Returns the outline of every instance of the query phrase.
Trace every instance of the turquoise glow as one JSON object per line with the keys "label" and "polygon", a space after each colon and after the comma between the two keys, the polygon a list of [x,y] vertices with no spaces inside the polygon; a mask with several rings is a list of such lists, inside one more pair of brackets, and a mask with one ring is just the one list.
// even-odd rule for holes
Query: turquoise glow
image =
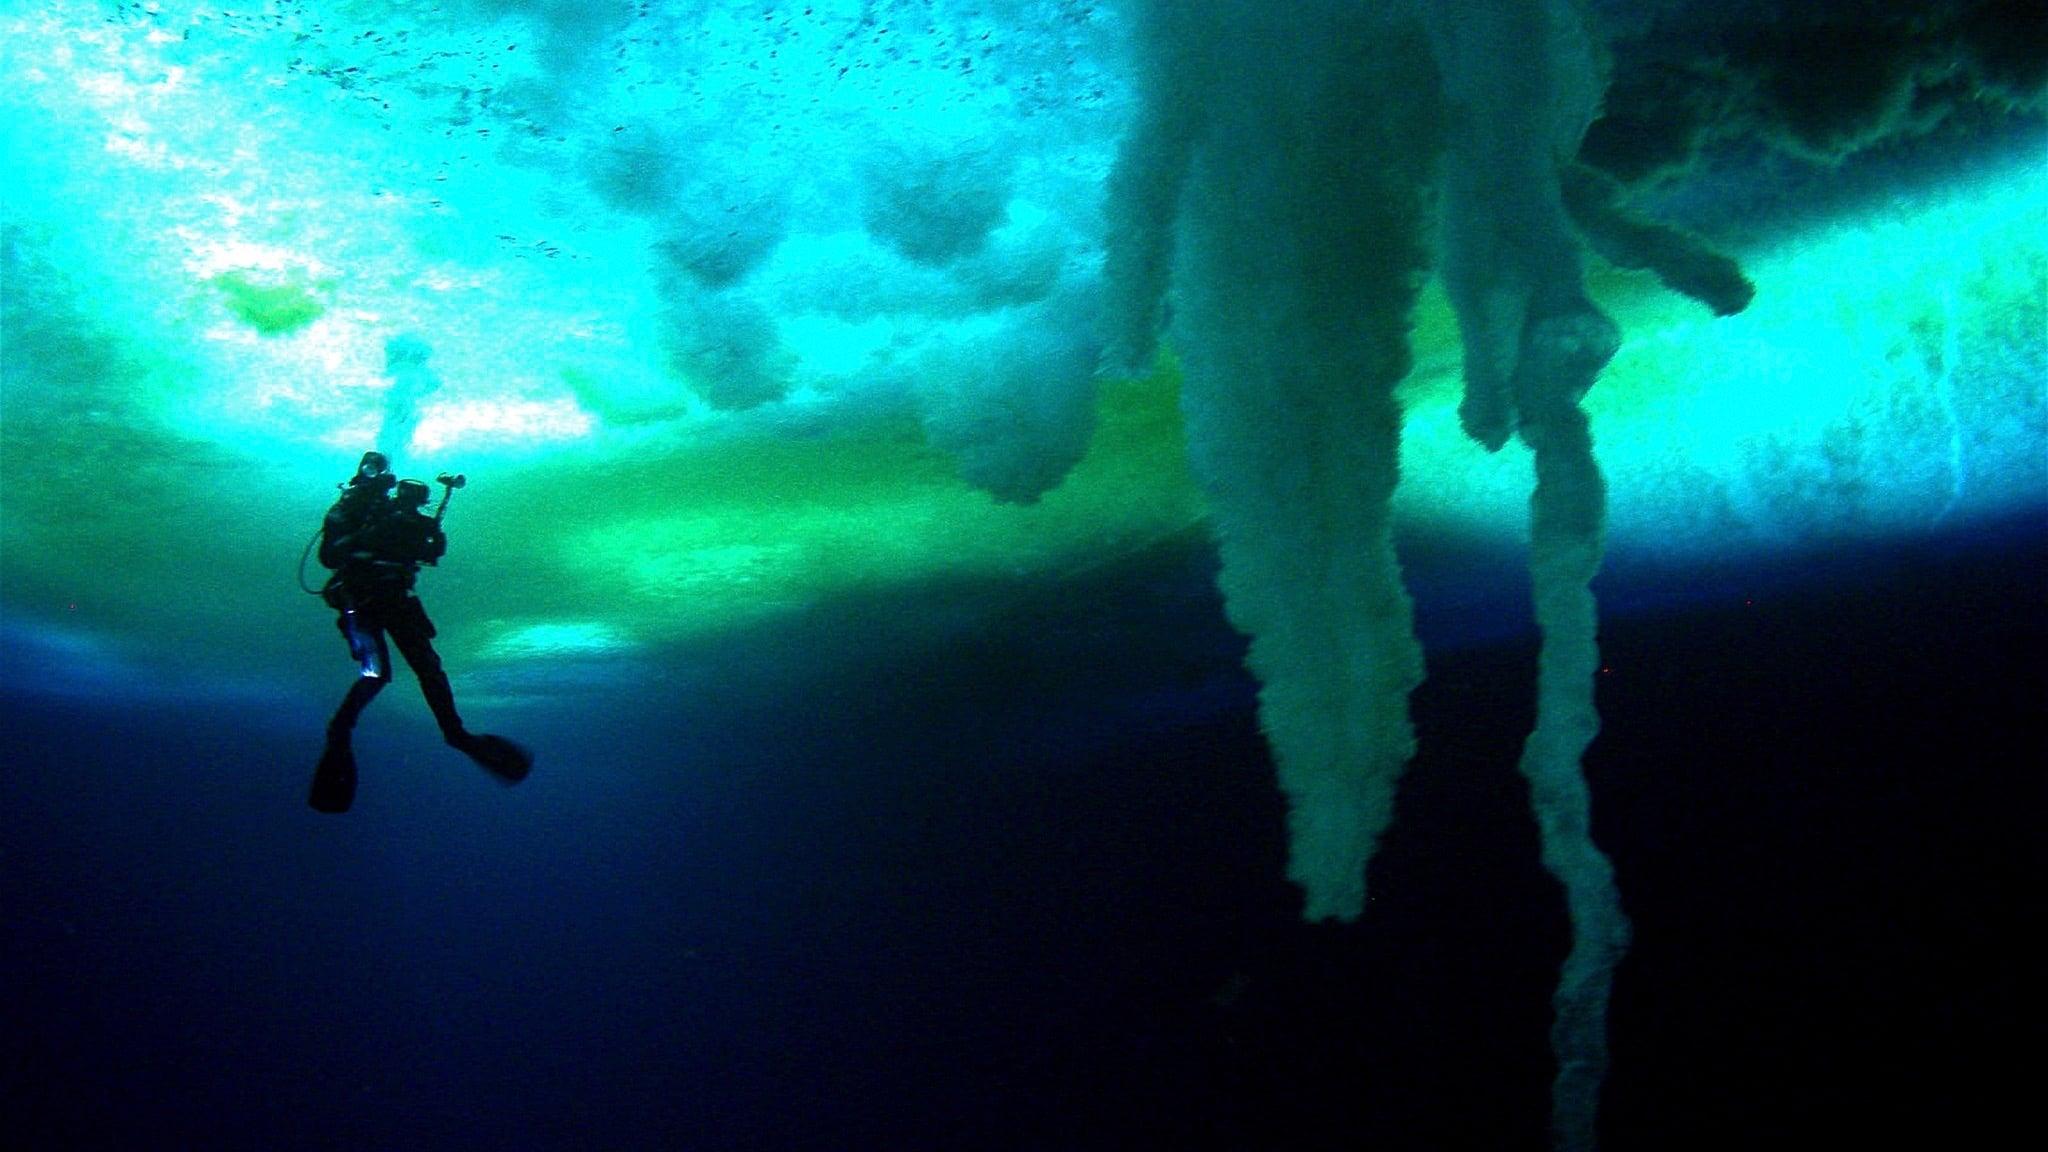
{"label": "turquoise glow", "polygon": [[[2034,162],[1963,182],[1880,214],[1842,221],[1746,259],[1761,291],[1747,312],[1724,320],[1618,274],[1599,287],[1629,336],[1588,405],[1612,490],[1612,534],[1621,548],[1681,556],[1705,556],[1914,531],[2040,505],[2048,488],[2048,169]],[[1456,356],[1445,352],[1413,378],[1408,448],[1421,463],[1401,493],[1411,514],[1492,534],[1519,533],[1529,476],[1526,452],[1513,446],[1490,458],[1466,445],[1455,423]]]}
{"label": "turquoise glow", "polygon": [[[1171,369],[1091,395],[1087,371],[1039,377],[1030,410],[984,383],[1084,310],[1099,258],[1098,188],[1130,104],[1113,11],[1025,33],[968,11],[884,31],[852,0],[761,12],[757,4],[676,5],[639,20],[536,18],[509,4],[274,6],[243,14],[206,2],[108,6],[60,0],[0,14],[11,69],[0,88],[8,294],[0,610],[86,664],[171,684],[181,645],[203,641],[253,683],[275,667],[325,667],[288,569],[339,476],[390,419],[387,341],[418,333],[435,377],[395,453],[408,474],[465,469],[476,483],[454,501],[451,559],[428,582],[455,660],[506,665],[540,649],[594,659],[919,580],[1053,576],[1093,566],[1198,523],[1201,511],[1181,468]],[[1749,313],[1722,321],[1630,274],[1596,272],[1595,285],[1629,339],[1590,405],[1612,483],[1616,547],[1686,559],[1955,525],[2048,502],[2048,168],[1994,158],[1744,256],[1761,288]],[[1516,448],[1488,457],[1458,436],[1450,406],[1458,355],[1445,308],[1432,297],[1419,320],[1401,510],[1414,523],[1513,543],[1525,532],[1528,463]],[[964,462],[1052,459],[1072,440],[1078,462],[1037,502],[993,501]],[[193,582],[208,594],[166,619],[156,590]]]}

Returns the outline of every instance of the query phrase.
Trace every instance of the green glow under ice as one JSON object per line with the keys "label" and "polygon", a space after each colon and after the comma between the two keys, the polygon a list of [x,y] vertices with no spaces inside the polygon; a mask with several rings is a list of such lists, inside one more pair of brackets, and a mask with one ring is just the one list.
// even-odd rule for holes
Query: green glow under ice
{"label": "green glow under ice", "polygon": [[[1586,402],[1611,490],[1611,533],[1621,547],[1695,557],[1913,531],[2038,504],[2048,495],[2048,167],[2028,164],[1980,184],[1950,188],[1918,204],[1834,225],[1748,261],[1760,291],[1748,312],[1719,320],[1634,275],[1595,272],[1594,289],[1625,329],[1626,344]],[[1456,358],[1428,345],[1411,383],[1402,507],[1413,517],[1493,536],[1522,536],[1530,474],[1526,452],[1514,446],[1493,457],[1475,452],[1459,433],[1455,417]],[[1423,332],[1436,328],[1426,307]]]}
{"label": "green glow under ice", "polygon": [[[989,259],[1019,264],[971,291],[876,249],[815,177],[849,138],[914,142],[931,129],[890,119],[884,87],[841,90],[810,127],[818,138],[786,154],[717,135],[719,161],[765,185],[789,184],[794,232],[739,298],[765,309],[795,367],[788,400],[743,413],[714,412],[671,369],[660,338],[667,304],[645,258],[658,230],[557,173],[580,155],[547,136],[444,136],[438,129],[467,73],[391,86],[388,110],[289,63],[298,48],[260,38],[211,54],[103,18],[97,6],[52,2],[0,18],[20,71],[0,88],[8,289],[0,445],[0,608],[142,661],[198,651],[253,669],[332,664],[323,614],[291,585],[291,563],[357,452],[371,444],[391,398],[383,343],[398,331],[423,335],[439,382],[398,454],[407,474],[471,473],[451,512],[449,559],[422,581],[453,661],[487,665],[537,654],[600,661],[860,594],[1076,573],[1198,525],[1202,511],[1183,467],[1172,371],[1105,386],[1086,459],[1037,504],[1002,504],[971,488],[920,429],[892,358],[1014,321],[974,293],[1062,265],[1061,225],[1042,205],[1085,201],[1114,138],[1063,139],[1030,169]],[[1761,289],[1748,313],[1721,321],[1636,276],[1594,268],[1594,288],[1628,334],[1625,347],[1589,400],[1619,547],[1697,557],[1923,529],[2048,501],[2048,177],[2038,162],[1931,192],[1744,257]],[[1419,314],[1399,510],[1411,524],[1511,543],[1524,537],[1530,465],[1519,447],[1488,456],[1456,431],[1457,341],[1441,298],[1431,294]],[[706,131],[769,132],[774,99],[801,98],[802,68],[779,73],[780,97],[713,60],[707,83],[732,104],[673,110]],[[952,98],[986,126],[1013,96],[954,75]],[[493,29],[407,20],[423,46],[466,50]],[[497,83],[537,76],[522,58]],[[598,106],[624,128],[646,117]],[[866,316],[846,307],[902,297]]]}

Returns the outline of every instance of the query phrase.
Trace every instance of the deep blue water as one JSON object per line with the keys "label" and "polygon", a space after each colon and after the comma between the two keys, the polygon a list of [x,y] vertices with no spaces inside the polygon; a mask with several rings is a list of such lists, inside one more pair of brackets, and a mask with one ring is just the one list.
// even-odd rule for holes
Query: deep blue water
{"label": "deep blue water", "polygon": [[[303,805],[327,699],[280,712],[6,696],[0,740],[0,1117],[13,1147],[74,1148],[1428,1149],[1545,1147],[1548,997],[1566,941],[1559,892],[1541,871],[1515,756],[1530,719],[1534,649],[1517,616],[1515,585],[1438,578],[1471,563],[1411,555],[1433,667],[1414,703],[1423,745],[1372,873],[1373,903],[1360,925],[1304,926],[1283,875],[1283,811],[1203,546],[1178,541],[1118,568],[1043,589],[918,589],[917,601],[850,603],[677,656],[674,682],[575,686],[524,712],[470,710],[540,753],[532,780],[503,790],[437,742],[407,675],[366,715],[358,742],[364,784],[355,812],[325,819]],[[2048,534],[2031,524],[1679,577],[1620,566],[1608,575],[1602,732],[1588,759],[1597,823],[1637,934],[1615,986],[1604,1138],[1610,1150],[1748,1146],[1763,1138],[1847,1147],[1984,1146],[2004,1123],[2028,1123],[2041,1040],[2042,753],[2048,752]]]}

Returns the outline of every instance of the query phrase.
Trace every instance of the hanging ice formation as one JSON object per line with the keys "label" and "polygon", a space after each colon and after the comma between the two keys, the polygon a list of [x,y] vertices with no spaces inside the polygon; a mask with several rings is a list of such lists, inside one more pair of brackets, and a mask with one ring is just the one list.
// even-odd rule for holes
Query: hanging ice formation
{"label": "hanging ice formation", "polygon": [[1518,434],[1535,455],[1531,560],[1536,619],[1542,632],[1537,721],[1521,758],[1541,832],[1543,862],[1564,888],[1574,940],[1554,998],[1553,1140],[1563,1150],[1594,1147],[1597,1098],[1605,1071],[1607,990],[1630,935],[1607,859],[1593,842],[1580,757],[1595,734],[1596,608],[1588,584],[1601,563],[1606,491],[1580,401],[1619,346],[1619,331],[1583,290],[1579,230],[1614,263],[1646,268],[1723,314],[1746,305],[1750,288],[1734,265],[1676,230],[1625,217],[1611,184],[1572,161],[1603,88],[1585,17],[1570,0],[1497,0],[1411,5],[1315,0],[1283,6],[1152,0],[1139,10],[1142,105],[1110,179],[1105,342],[1113,367],[1135,371],[1152,359],[1170,284],[1191,461],[1210,505],[1228,614],[1250,640],[1248,663],[1260,682],[1260,715],[1290,807],[1290,877],[1304,890],[1306,918],[1352,920],[1364,911],[1366,865],[1391,815],[1397,780],[1416,747],[1407,704],[1424,671],[1390,530],[1402,417],[1393,392],[1410,367],[1409,330],[1418,293],[1435,259],[1464,335],[1464,429],[1490,451]]}
{"label": "hanging ice formation", "polygon": [[385,344],[385,375],[391,382],[385,393],[381,421],[372,442],[395,462],[408,451],[421,419],[421,402],[440,389],[441,381],[428,364],[433,350],[419,335],[407,332],[389,338]]}

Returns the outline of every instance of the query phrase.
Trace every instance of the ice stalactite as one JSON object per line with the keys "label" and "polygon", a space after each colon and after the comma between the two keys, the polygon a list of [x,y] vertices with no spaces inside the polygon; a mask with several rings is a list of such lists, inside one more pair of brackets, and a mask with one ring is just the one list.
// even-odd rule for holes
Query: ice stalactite
{"label": "ice stalactite", "polygon": [[1598,666],[1597,607],[1589,586],[1602,561],[1606,487],[1594,456],[1587,418],[1570,396],[1594,375],[1615,349],[1596,325],[1566,333],[1527,333],[1517,383],[1523,395],[1521,435],[1534,451],[1537,483],[1531,501],[1531,569],[1536,621],[1542,634],[1536,725],[1524,748],[1520,769],[1529,782],[1546,867],[1564,888],[1573,939],[1553,997],[1552,1048],[1559,1066],[1553,1088],[1552,1125],[1558,1149],[1594,1148],[1598,1099],[1608,1063],[1606,1011],[1615,968],[1626,950],[1631,930],[1617,893],[1610,863],[1591,838],[1590,799],[1580,759],[1600,727],[1593,697]]}
{"label": "ice stalactite", "polygon": [[1366,904],[1365,873],[1415,742],[1407,705],[1424,667],[1390,532],[1402,418],[1393,390],[1410,367],[1409,328],[1420,283],[1431,267],[1430,205],[1440,221],[1440,272],[1465,339],[1463,427],[1489,451],[1517,436],[1534,452],[1531,566],[1536,621],[1542,633],[1537,722],[1522,754],[1547,867],[1563,887],[1573,938],[1554,999],[1553,1139],[1560,1149],[1591,1149],[1605,1069],[1607,995],[1630,935],[1609,862],[1594,843],[1581,758],[1596,734],[1597,609],[1590,586],[1602,560],[1607,494],[1581,401],[1619,347],[1619,330],[1584,290],[1580,230],[1615,264],[1648,270],[1722,315],[1743,309],[1754,290],[1736,265],[1684,231],[1628,215],[1617,183],[1576,163],[1577,148],[1600,102],[1604,80],[1584,15],[1573,0],[1511,0],[1402,6],[1326,0],[1285,8],[1155,0],[1138,11],[1142,100],[1109,182],[1104,338],[1112,369],[1141,369],[1166,323],[1184,367],[1183,402],[1191,462],[1209,501],[1228,615],[1251,640],[1248,662],[1261,683],[1260,715],[1290,807],[1290,877],[1303,888],[1306,918],[1357,919]]}
{"label": "ice stalactite", "polygon": [[[1134,375],[1149,370],[1165,320],[1164,304],[1173,272],[1175,217],[1202,120],[1199,103],[1192,92],[1154,92],[1139,110],[1139,119],[1126,136],[1109,179],[1110,233],[1104,258],[1104,366],[1109,371]],[[1163,86],[1163,78],[1147,77],[1153,90]]]}
{"label": "ice stalactite", "polygon": [[1580,163],[1572,163],[1561,172],[1565,208],[1596,251],[1616,267],[1649,269],[1668,287],[1699,300],[1720,317],[1742,312],[1754,297],[1755,288],[1736,262],[1680,228],[1631,216],[1622,205],[1625,188],[1614,176]]}
{"label": "ice stalactite", "polygon": [[[1290,877],[1303,888],[1308,919],[1356,919],[1365,904],[1365,866],[1392,813],[1396,784],[1415,747],[1407,700],[1424,671],[1391,534],[1401,415],[1393,390],[1411,367],[1407,329],[1428,263],[1426,198],[1431,160],[1427,56],[1418,39],[1356,4],[1326,0],[1309,8],[1160,3],[1148,8],[1142,32],[1157,62],[1145,79],[1152,88],[1112,176],[1106,346],[1130,368],[1148,361],[1169,279],[1176,290],[1171,328],[1184,369],[1183,406],[1192,466],[1205,492],[1222,560],[1220,579],[1231,621],[1251,638],[1248,662],[1261,683],[1260,713],[1290,808]],[[1408,50],[1371,51],[1400,37]]]}
{"label": "ice stalactite", "polygon": [[[1599,729],[1593,687],[1598,668],[1597,609],[1590,585],[1602,562],[1607,492],[1580,402],[1619,347],[1619,329],[1585,294],[1578,242],[1566,211],[1563,181],[1600,100],[1599,69],[1583,15],[1564,0],[1499,0],[1486,4],[1424,7],[1449,109],[1444,181],[1445,281],[1465,339],[1466,401],[1460,413],[1470,436],[1492,449],[1517,432],[1533,453],[1537,480],[1531,503],[1531,572],[1536,621],[1541,634],[1537,720],[1519,765],[1530,784],[1545,866],[1563,887],[1573,938],[1553,1000],[1552,1049],[1558,1065],[1552,1098],[1553,1144],[1562,1150],[1596,1146],[1598,1100],[1608,1063],[1607,1010],[1613,974],[1631,935],[1608,860],[1592,840],[1590,802],[1580,760]],[[1730,312],[1747,303],[1746,283],[1731,266],[1693,275],[1689,265],[1679,284],[1710,284]],[[1700,251],[1677,244],[1647,244],[1637,229],[1635,247],[1672,282],[1673,254]]]}
{"label": "ice stalactite", "polygon": [[432,349],[422,338],[412,333],[403,333],[388,339],[385,345],[386,363],[385,374],[392,382],[385,392],[380,425],[374,440],[375,445],[395,462],[408,451],[421,419],[421,401],[440,389],[441,381],[428,365]]}

